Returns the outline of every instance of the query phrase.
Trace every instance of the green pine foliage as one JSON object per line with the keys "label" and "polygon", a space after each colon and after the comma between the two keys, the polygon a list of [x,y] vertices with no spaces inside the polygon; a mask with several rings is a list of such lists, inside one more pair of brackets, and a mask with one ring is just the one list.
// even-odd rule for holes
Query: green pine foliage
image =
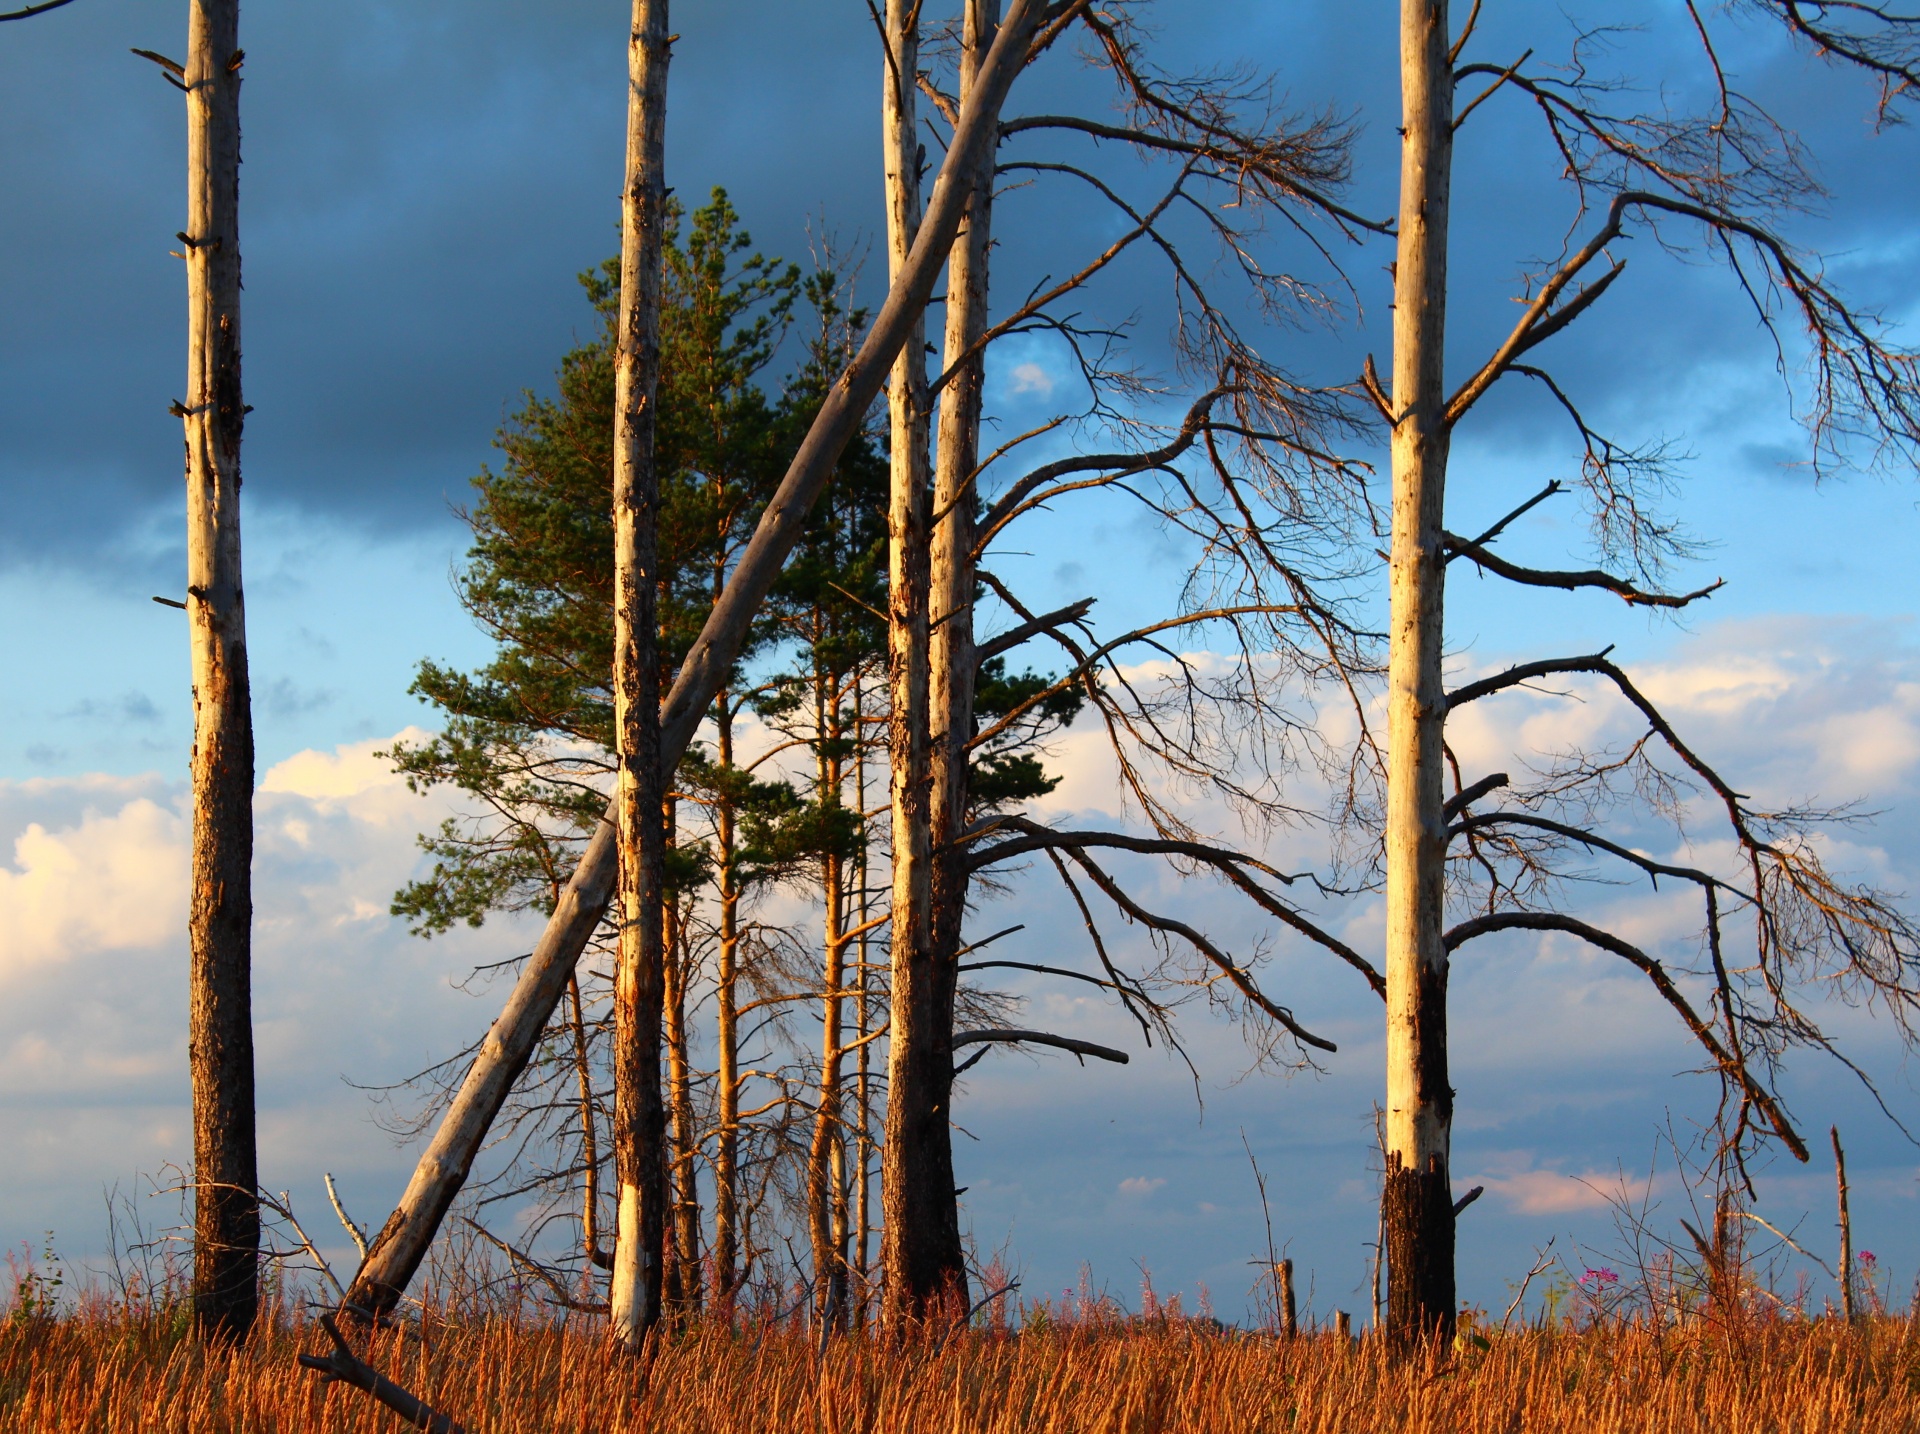
{"label": "green pine foliage", "polygon": [[[391,909],[424,936],[514,910],[549,912],[602,812],[612,764],[612,529],[610,509],[618,258],[579,276],[599,323],[592,338],[563,357],[553,398],[528,393],[495,438],[504,461],[473,478],[472,545],[455,581],[462,603],[497,646],[492,660],[472,673],[423,660],[411,690],[438,711],[441,733],[420,744],[397,743],[388,754],[415,791],[449,786],[469,797],[469,812],[420,837],[433,868],[397,893]],[[864,326],[865,312],[843,309],[841,276],[827,268],[812,274],[755,253],[723,189],[684,226],[675,211],[665,245],[656,457],[661,487],[659,546],[664,691]],[[852,858],[864,844],[866,825],[830,774],[844,773],[860,742],[877,737],[873,699],[884,694],[888,463],[882,434],[866,432],[851,442],[740,656],[743,669],[720,699],[730,713],[750,709],[814,758],[816,777],[800,787],[726,765],[697,743],[682,762],[676,784],[696,806],[727,808],[740,837],[730,862],[736,889],[805,874],[826,854]],[[1070,689],[1043,700],[975,759],[973,800],[981,811],[1043,794],[1055,786],[1031,748],[1071,720],[1082,699]],[[984,726],[1048,688],[1051,678],[1007,674],[998,658],[980,672],[978,712]],[[709,849],[684,840],[670,849],[670,880],[689,893],[711,876]],[[801,312],[815,321],[794,371],[773,387],[764,380]]]}

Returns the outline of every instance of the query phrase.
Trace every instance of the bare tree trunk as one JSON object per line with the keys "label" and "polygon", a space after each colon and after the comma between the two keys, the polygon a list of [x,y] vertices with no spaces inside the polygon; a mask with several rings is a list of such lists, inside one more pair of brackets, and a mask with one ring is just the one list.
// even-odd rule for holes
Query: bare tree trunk
{"label": "bare tree trunk", "polygon": [[194,1113],[195,1225],[193,1293],[196,1326],[204,1336],[242,1338],[255,1322],[259,1237],[250,966],[253,752],[241,563],[240,452],[245,410],[241,388],[240,249],[237,229],[241,52],[237,40],[238,0],[191,0],[186,82],[188,127],[188,220],[184,243],[189,293],[188,393],[180,411],[185,431],[188,557],[187,597],[195,720],[191,773],[193,804],[190,912],[190,1058]]}
{"label": "bare tree trunk", "polygon": [[[700,1247],[700,1204],[698,1196],[696,1157],[699,1138],[693,1111],[686,1006],[689,974],[677,904],[671,900],[663,903],[666,922],[664,941],[668,982],[665,1007],[669,1092],[673,1131],[674,1256],[670,1300],[685,1311],[697,1310],[702,1302],[703,1282]],[[673,816],[666,818],[667,830],[673,831]]]}
{"label": "bare tree trunk", "polygon": [[1454,1223],[1449,1173],[1452,1103],[1446,1044],[1447,955],[1443,944],[1445,835],[1443,813],[1443,516],[1449,438],[1443,385],[1452,114],[1452,72],[1446,0],[1401,0],[1403,155],[1394,312],[1392,549],[1390,574],[1389,753],[1386,842],[1387,1105],[1383,1199],[1388,1289],[1387,1331],[1395,1342],[1451,1336],[1454,1316]]}
{"label": "bare tree trunk", "polygon": [[629,51],[629,96],[620,311],[616,357],[614,698],[618,761],[617,789],[619,946],[615,998],[616,1163],[619,1181],[618,1226],[609,1309],[613,1334],[628,1349],[637,1349],[660,1318],[668,1187],[660,1061],[664,977],[662,944],[665,841],[659,703],[657,519],[659,492],[654,460],[662,246],[665,221],[664,136],[667,71],[669,61],[668,0],[634,0]]}
{"label": "bare tree trunk", "polygon": [[[873,1030],[871,971],[871,944],[867,925],[871,908],[870,867],[867,842],[863,839],[857,855],[858,904],[856,926],[860,932],[855,949],[858,982],[855,1017],[858,1045],[855,1080],[857,1184],[854,1193],[854,1231],[855,1323],[864,1328],[868,1319],[870,1280],[871,1189],[873,1157],[872,1042],[866,1039]],[[867,746],[864,730],[855,730],[855,799],[858,812],[868,811]],[[865,685],[856,677],[853,704],[856,724],[865,721]]]}
{"label": "bare tree trunk", "polygon": [[599,1153],[591,1068],[585,1031],[583,1005],[577,977],[569,981],[568,991],[579,1098],[583,1179],[581,1205],[581,1239],[589,1270],[603,1257],[599,1242],[598,1220],[599,1208]]}
{"label": "bare tree trunk", "polygon": [[[975,172],[992,161],[1003,101],[1027,62],[1045,0],[1015,0],[982,74],[975,104],[964,109],[909,260],[894,281],[857,354],[829,391],[715,608],[710,612],[661,709],[661,772],[668,781],[742,646],[753,618],[802,532],[810,508],[885,381],[887,372],[922,318],[963,213]],[[374,1242],[350,1292],[352,1304],[376,1314],[391,1310],[421,1263],[494,1120],[532,1054],[611,895],[617,874],[617,841],[605,822],[596,831],[545,929],[393,1211]]]}
{"label": "bare tree trunk", "polygon": [[1830,1128],[1835,1164],[1840,1239],[1839,1250],[1839,1273],[1844,1315],[1847,1321],[1853,1322],[1857,1315],[1854,1283],[1852,1238],[1849,1203],[1849,1195],[1844,1155],[1836,1124]]}
{"label": "bare tree trunk", "polygon": [[[933,946],[929,741],[929,550],[928,395],[923,321],[915,327],[895,364],[889,391],[892,473],[889,512],[889,677],[891,708],[889,742],[892,840],[891,1009],[886,1139],[883,1155],[883,1272],[886,1325],[897,1334],[938,1311],[943,1302],[964,1298],[964,1268],[958,1268],[947,1093],[951,1084],[951,1014],[943,1021],[943,981]],[[918,58],[918,0],[888,0],[886,26],[889,53],[883,74],[885,162],[890,274],[903,270],[921,218],[915,80]]]}
{"label": "bare tree trunk", "polygon": [[[717,868],[720,925],[716,980],[716,1141],[713,1171],[714,1187],[713,1296],[718,1309],[727,1310],[740,1278],[739,1105],[740,1088],[737,1001],[740,897],[737,880],[737,837],[731,796],[723,790],[716,801],[715,812],[719,857]],[[718,765],[723,774],[731,772],[734,757],[730,695],[722,691],[716,704]]]}
{"label": "bare tree trunk", "polygon": [[[844,1184],[834,1154],[842,1151],[842,1079],[847,936],[844,876],[840,855],[828,851],[821,860],[824,921],[821,1067],[807,1173],[807,1202],[817,1317],[823,1328],[842,1329],[846,1324],[847,1286],[844,1233]],[[840,800],[844,773],[837,753],[841,737],[837,675],[816,662],[813,676],[816,747],[816,801]]]}

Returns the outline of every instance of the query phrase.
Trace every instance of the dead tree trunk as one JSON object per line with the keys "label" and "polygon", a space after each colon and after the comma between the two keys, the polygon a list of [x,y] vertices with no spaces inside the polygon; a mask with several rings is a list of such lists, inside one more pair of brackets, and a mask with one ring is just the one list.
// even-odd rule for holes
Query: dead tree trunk
{"label": "dead tree trunk", "polygon": [[[716,796],[714,811],[718,855],[716,879],[719,908],[719,932],[715,994],[717,1063],[715,1082],[716,1125],[713,1170],[714,1222],[712,1292],[716,1306],[724,1313],[740,1281],[739,1099],[741,1086],[737,1005],[740,942],[739,921],[738,840],[732,791],[725,786]],[[716,704],[716,756],[723,779],[732,772],[734,756],[731,695],[723,690]],[[716,594],[724,583],[716,570]]]}
{"label": "dead tree trunk", "polygon": [[660,1318],[669,1173],[660,1067],[664,974],[663,934],[664,838],[657,626],[657,521],[659,489],[654,460],[662,246],[665,221],[664,136],[667,70],[669,61],[668,0],[634,0],[629,52],[629,100],[620,305],[616,358],[614,695],[618,772],[615,798],[619,846],[618,915],[619,939],[615,997],[615,1144],[620,1197],[609,1314],[616,1339],[636,1350]]}
{"label": "dead tree trunk", "polygon": [[[830,390],[717,604],[709,615],[661,710],[661,780],[669,779],[738,653],[756,613],[803,529],[809,509],[884,383],[888,370],[921,319],[958,227],[977,172],[992,161],[1002,104],[1022,68],[1047,7],[1043,0],[1015,0],[980,76],[973,102],[964,108],[907,264],[898,273],[859,351]],[[530,1057],[610,897],[617,873],[617,843],[607,822],[598,827],[546,927],[427,1147],[398,1205],[380,1232],[350,1291],[352,1304],[376,1314],[391,1310],[420,1265],[496,1116]]]}
{"label": "dead tree trunk", "polygon": [[589,1271],[604,1257],[599,1240],[600,1159],[591,1066],[586,1035],[582,998],[577,977],[569,982],[570,1019],[579,1096],[582,1183],[581,1204],[581,1240]]}
{"label": "dead tree trunk", "polygon": [[[947,372],[937,431],[929,567],[930,619],[925,808],[929,869],[927,948],[923,955],[915,942],[910,1039],[919,1042],[904,1061],[897,1060],[889,1097],[891,1151],[897,1133],[910,1132],[919,1145],[902,1150],[897,1168],[916,1182],[914,1225],[893,1248],[905,1251],[906,1267],[888,1261],[888,1287],[902,1286],[893,1318],[925,1317],[940,1300],[964,1309],[966,1280],[952,1150],[953,1019],[969,870],[957,839],[966,823],[975,672],[974,479],[982,398],[983,359],[972,351],[986,331],[992,175],[981,174],[970,196],[965,223],[949,253],[943,360]],[[991,0],[970,0],[966,5],[959,81],[962,104],[972,89],[994,33],[999,5]],[[895,880],[895,1052],[901,1052],[899,880]],[[907,1087],[913,1101],[897,1123],[890,1118],[903,1101],[898,1072],[905,1069],[924,1085]],[[889,1200],[888,1227],[894,1224],[894,1201]],[[902,776],[896,744],[896,784]]]}
{"label": "dead tree trunk", "polygon": [[[852,1323],[864,1329],[869,1318],[870,1274],[871,1199],[874,1149],[873,1132],[872,1032],[874,1013],[869,919],[871,906],[869,846],[863,838],[856,855],[858,944],[854,947],[857,976],[855,1015],[857,1050],[855,1080],[855,1187],[852,1193],[853,1261]],[[852,704],[855,723],[855,809],[864,814],[868,809],[868,745],[861,725],[865,719],[866,685],[856,676]]]}
{"label": "dead tree trunk", "polygon": [[1844,1154],[1836,1125],[1829,1127],[1835,1160],[1839,1238],[1839,1281],[1845,1318],[1851,1323],[1857,1316],[1853,1268],[1854,1262],[1848,1188]]}
{"label": "dead tree trunk", "polygon": [[[821,860],[824,925],[821,1065],[816,1108],[807,1166],[807,1206],[815,1288],[815,1313],[823,1328],[844,1329],[847,1321],[848,1283],[845,1212],[843,1104],[844,1028],[847,953],[845,870],[841,855],[829,850]],[[838,675],[817,660],[813,676],[816,746],[816,801],[837,803],[843,796],[844,776],[840,747],[843,738]]]}
{"label": "dead tree trunk", "polygon": [[[700,1211],[696,1166],[698,1134],[694,1116],[686,1002],[690,973],[677,905],[671,900],[664,903],[667,988],[665,995],[665,1039],[668,1069],[668,1086],[673,1132],[673,1258],[668,1299],[683,1312],[698,1309],[702,1301],[703,1282],[700,1249]],[[668,833],[675,829],[671,802],[664,822]]]}
{"label": "dead tree trunk", "polygon": [[[882,1183],[883,1215],[882,1248],[887,1326],[897,1334],[951,1300],[964,1301],[964,1269],[958,1262],[947,1097],[951,1082],[951,1018],[933,944],[929,724],[929,553],[928,390],[923,321],[916,325],[895,364],[889,391],[892,472],[889,517],[888,661],[891,708],[889,736],[892,854],[889,1077]],[[890,273],[903,271],[920,223],[920,145],[917,133],[918,2],[888,0],[883,78],[884,143]]]}
{"label": "dead tree trunk", "polygon": [[1452,1103],[1446,1046],[1447,952],[1444,942],[1443,724],[1447,703],[1442,681],[1445,480],[1449,441],[1443,363],[1452,118],[1452,70],[1446,0],[1401,0],[1403,151],[1394,316],[1388,786],[1386,829],[1387,1114],[1383,1220],[1389,1281],[1386,1329],[1396,1342],[1451,1335],[1454,1312],[1454,1226],[1449,1174]]}
{"label": "dead tree trunk", "polygon": [[241,389],[240,249],[237,229],[241,52],[237,40],[238,0],[191,0],[186,82],[188,125],[188,217],[183,246],[188,278],[188,384],[181,413],[185,431],[188,550],[187,598],[195,721],[191,771],[193,803],[190,912],[190,1059],[194,1109],[195,1232],[193,1292],[196,1325],[203,1335],[242,1338],[254,1323],[259,1239],[250,966],[253,752],[241,563],[240,452],[245,410]]}

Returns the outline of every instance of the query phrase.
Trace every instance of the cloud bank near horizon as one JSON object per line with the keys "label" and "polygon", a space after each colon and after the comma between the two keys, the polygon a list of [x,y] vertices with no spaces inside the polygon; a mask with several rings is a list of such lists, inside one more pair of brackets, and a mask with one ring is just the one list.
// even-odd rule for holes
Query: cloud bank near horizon
{"label": "cloud bank near horizon", "polygon": [[[1262,981],[1342,1049],[1319,1077],[1242,1076],[1248,1058],[1234,1033],[1196,1011],[1188,1035],[1199,1073],[1141,1046],[1127,1018],[1103,1000],[1025,976],[1009,982],[1036,1024],[1132,1049],[1133,1065],[1112,1069],[1002,1051],[969,1075],[955,1109],[968,1215],[982,1256],[1006,1246],[1039,1291],[1073,1280],[1081,1259],[1125,1290],[1138,1259],[1163,1291],[1208,1283],[1229,1318],[1263,1236],[1241,1133],[1268,1176],[1276,1218],[1297,1259],[1324,1272],[1319,1297],[1349,1306],[1371,1233],[1370,1116],[1380,1058],[1379,1005],[1352,976],[1283,945],[1219,890],[1134,866],[1151,898],[1241,953],[1272,945]],[[0,783],[0,1068],[0,1135],[13,1175],[0,1194],[0,1235],[17,1241],[52,1227],[70,1252],[100,1247],[99,1191],[187,1158],[184,932],[187,830],[180,786],[157,777],[88,776]],[[256,985],[263,1179],[319,1212],[321,1171],[333,1171],[361,1221],[382,1219],[412,1162],[371,1120],[363,1085],[396,1081],[464,1046],[492,1019],[499,989],[453,990],[474,966],[524,950],[525,923],[502,922],[422,943],[386,912],[391,893],[418,868],[414,836],[449,807],[408,793],[379,756],[387,738],[299,752],[262,776],[258,796]],[[1548,1234],[1565,1231],[1605,1245],[1607,1192],[1642,1166],[1662,1113],[1701,1116],[1710,1093],[1680,1032],[1637,974],[1575,943],[1554,937],[1493,943],[1456,962],[1453,1005],[1459,1184],[1488,1186],[1482,1215],[1462,1222],[1466,1288],[1484,1301]],[[1907,890],[1920,870],[1920,655],[1903,623],[1784,618],[1713,625],[1636,672],[1706,752],[1760,797],[1868,797],[1882,816],[1832,837],[1837,864]],[[1855,1147],[1863,1226],[1886,1261],[1920,1263],[1920,1237],[1907,1240],[1917,1162],[1835,1072],[1803,1061],[1788,1085],[1803,1126],[1839,1121]],[[1463,760],[1621,736],[1626,715],[1604,692],[1579,687],[1517,695],[1459,731]],[[1079,961],[1085,933],[1036,870],[978,914],[994,928],[1025,921],[1008,952],[1066,965]],[[1122,821],[1094,738],[1076,730],[1055,753],[1067,780],[1040,808],[1048,820],[1110,826]],[[1592,901],[1641,942],[1687,941],[1689,912],[1669,899],[1609,886]],[[1862,1012],[1826,1012],[1904,1115],[1915,1105],[1896,1041]],[[1824,1177],[1777,1163],[1762,1186],[1790,1220],[1825,1207]],[[1148,959],[1142,935],[1113,918],[1105,933],[1121,960]],[[1362,948],[1378,942],[1374,911],[1362,904],[1341,933]],[[1288,860],[1307,850],[1298,832],[1276,838]]]}

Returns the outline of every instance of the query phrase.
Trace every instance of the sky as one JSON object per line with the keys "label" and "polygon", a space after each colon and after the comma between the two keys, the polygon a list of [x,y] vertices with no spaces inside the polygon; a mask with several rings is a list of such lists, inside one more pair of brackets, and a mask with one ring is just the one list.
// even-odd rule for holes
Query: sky
{"label": "sky", "polygon": [[[616,248],[623,122],[624,8],[617,0],[351,0],[243,13],[247,591],[259,750],[258,971],[263,1182],[320,1211],[330,1170],[362,1223],[382,1220],[410,1168],[349,1085],[399,1078],[478,1035],[499,992],[454,989],[472,966],[525,948],[513,922],[422,943],[385,912],[442,807],[406,793],[376,753],[433,714],[406,694],[417,660],[473,665],[487,654],[450,587],[466,534],[455,512],[504,417],[593,325],[574,277]],[[104,1245],[102,1193],[186,1154],[183,788],[191,716],[181,615],[149,600],[181,584],[180,393],[184,131],[178,95],[131,47],[178,52],[182,11],[147,0],[81,0],[0,35],[0,607],[0,1049],[0,1240],[56,1239],[77,1258]],[[1685,715],[1704,749],[1763,794],[1861,801],[1877,818],[1839,839],[1853,868],[1920,893],[1920,666],[1910,557],[1920,526],[1910,472],[1810,475],[1774,353],[1723,270],[1639,237],[1623,281],[1552,363],[1598,426],[1686,454],[1673,508],[1704,547],[1676,581],[1728,585],[1676,623],[1590,595],[1524,593],[1458,574],[1448,596],[1455,671],[1606,644]],[[968,1079],[958,1154],[977,1247],[1006,1250],[1036,1295],[1093,1275],[1131,1299],[1144,1265],[1163,1293],[1208,1285],[1223,1316],[1237,1316],[1267,1236],[1251,1160],[1265,1173],[1275,1237],[1313,1277],[1317,1308],[1364,1308],[1365,1242],[1372,1238],[1371,1108],[1380,1091],[1379,1009],[1343,973],[1286,966],[1287,1001],[1341,1044],[1325,1075],[1250,1076],[1235,1032],[1201,1022],[1197,1082],[1098,1002],[1031,986],[1034,1022],[1132,1048],[1126,1068],[1001,1053]],[[1605,1258],[1612,1225],[1593,1187],[1646,1166],[1662,1121],[1700,1115],[1707,1097],[1678,1032],[1632,980],[1586,951],[1514,939],[1455,966],[1456,1180],[1490,1192],[1461,1222],[1463,1295],[1495,1307],[1549,1237]],[[684,198],[726,185],[760,248],[800,260],[821,241],[867,261],[860,292],[877,301],[879,53],[865,7],[854,0],[683,5],[670,87],[669,181]],[[1868,87],[1715,10],[1722,63],[1807,146],[1829,193],[1785,226],[1850,294],[1913,341],[1920,229],[1912,130],[1875,131]],[[1244,66],[1274,74],[1288,110],[1333,113],[1357,125],[1352,207],[1385,217],[1396,195],[1392,5],[1260,6],[1171,0],[1146,8],[1165,69]],[[1461,131],[1450,362],[1456,372],[1498,340],[1522,266],[1557,251],[1574,218],[1526,114],[1490,103]],[[1093,592],[1108,631],[1165,606],[1187,555],[1135,513],[1109,504],[1044,517],[1003,567],[1044,608]],[[1920,1269],[1915,1151],[1834,1068],[1802,1061],[1787,1088],[1807,1132],[1838,1122],[1853,1152],[1858,1238],[1907,1281]],[[1499,394],[1456,439],[1450,513],[1472,530],[1573,464],[1565,430],[1532,396]],[[1260,332],[1289,370],[1334,383],[1390,351],[1383,248],[1332,244],[1350,289],[1282,233],[1273,251],[1341,300],[1334,319]],[[1014,295],[1114,236],[1112,219],[1038,185],[1004,196],[997,292]],[[1678,5],[1610,5],[1607,65],[1676,104],[1700,97]],[[1488,759],[1627,731],[1618,708],[1579,687],[1514,701],[1477,734]],[[1073,387],[1060,347],[1037,337],[1010,348],[988,380],[995,420],[1016,433]],[[1127,352],[1151,374],[1173,376],[1165,281],[1145,262],[1121,267],[1097,303],[1130,320]],[[1042,809],[1060,821],[1124,821],[1091,734],[1075,732],[1054,756],[1067,781]],[[1476,55],[1565,54],[1573,32],[1559,8],[1490,3]],[[1768,1218],[1830,1249],[1830,1176],[1819,1164],[1762,1176]],[[979,916],[1027,926],[1028,953],[1078,951],[1077,920],[1033,882]],[[1917,1130],[1911,1073],[1883,1022],[1839,1011],[1833,1022]],[[1100,80],[1063,54],[1023,82],[1014,109],[1106,105]],[[1512,557],[1583,567],[1581,520],[1550,505],[1512,533]],[[1264,935],[1231,901],[1141,869],[1166,904],[1245,944]],[[1620,921],[1678,940],[1678,911],[1621,893]]]}

